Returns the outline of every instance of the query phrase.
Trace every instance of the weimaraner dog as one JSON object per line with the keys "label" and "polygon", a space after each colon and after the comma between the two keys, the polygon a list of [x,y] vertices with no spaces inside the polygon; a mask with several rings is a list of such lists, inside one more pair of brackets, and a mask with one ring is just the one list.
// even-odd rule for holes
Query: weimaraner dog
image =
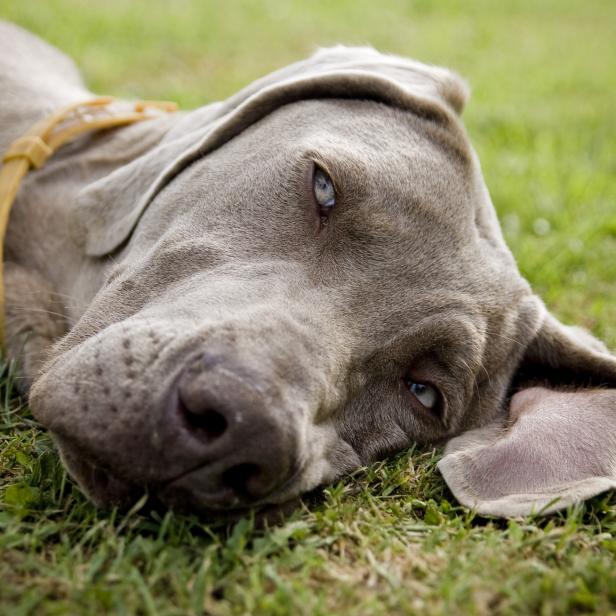
{"label": "weimaraner dog", "polygon": [[[416,443],[447,443],[439,468],[455,497],[482,514],[513,516],[558,509],[616,486],[616,358],[588,332],[559,324],[521,276],[504,242],[479,164],[459,118],[468,94],[464,82],[450,71],[363,48],[334,47],[264,77],[225,101],[78,138],[24,180],[11,216],[5,252],[8,345],[35,416],[51,432],[70,474],[97,505],[129,504],[146,491],[167,506],[215,515],[237,515],[249,507],[282,506],[313,488]],[[10,24],[0,24],[0,147],[3,151],[36,122],[64,105],[92,98],[71,61],[42,41]]]}

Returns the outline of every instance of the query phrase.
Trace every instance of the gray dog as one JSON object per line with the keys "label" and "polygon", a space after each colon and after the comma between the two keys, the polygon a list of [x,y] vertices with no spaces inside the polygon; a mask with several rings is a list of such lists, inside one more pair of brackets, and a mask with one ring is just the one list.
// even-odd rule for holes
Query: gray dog
{"label": "gray dog", "polygon": [[[556,509],[616,486],[616,360],[599,341],[578,328],[565,327],[549,314],[521,276],[503,239],[478,163],[458,117],[468,96],[462,79],[447,70],[361,48],[336,47],[260,79],[226,101],[77,139],[62,149],[22,184],[10,221],[5,252],[8,348],[16,361],[35,416],[52,432],[68,470],[95,504],[128,504],[146,489],[169,506],[208,512],[287,503],[306,491],[416,443],[448,442],[439,468],[457,499],[481,513],[509,516]],[[0,150],[60,106],[92,98],[69,58],[11,24],[0,24]]]}

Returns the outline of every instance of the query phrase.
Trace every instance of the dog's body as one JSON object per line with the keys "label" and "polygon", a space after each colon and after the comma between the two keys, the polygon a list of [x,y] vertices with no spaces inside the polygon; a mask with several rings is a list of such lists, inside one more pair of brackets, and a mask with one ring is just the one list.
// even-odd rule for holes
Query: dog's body
{"label": "dog's body", "polygon": [[[74,325],[102,284],[108,264],[86,258],[82,250],[70,239],[68,219],[77,195],[83,186],[103,176],[115,167],[140,155],[157,137],[156,131],[151,131],[154,123],[166,123],[169,118],[161,117],[145,130],[140,126],[127,127],[124,131],[93,136],[72,147],[63,148],[36,176],[30,175],[24,180],[18,206],[12,211],[10,229],[6,241],[6,265],[10,355],[21,361],[20,386],[28,389],[50,344]],[[5,152],[12,141],[22,136],[38,121],[64,106],[92,98],[73,63],[54,48],[28,33],[4,22],[1,27],[0,90],[0,151]]]}
{"label": "dog's body", "polygon": [[[52,431],[74,476],[97,503],[127,502],[146,487],[170,504],[210,510],[286,501],[315,486],[414,442],[437,442],[455,436],[440,467],[457,497],[484,512],[511,515],[543,507],[559,496],[556,508],[613,486],[616,479],[616,395],[612,389],[566,394],[528,387],[508,401],[514,385],[538,378],[557,384],[616,386],[616,363],[597,339],[553,320],[519,274],[502,237],[479,168],[458,117],[466,97],[464,84],[451,72],[366,50],[335,48],[262,79],[225,102],[81,139],[66,147],[24,182],[11,217],[5,254],[8,342],[11,355],[18,359],[35,415]],[[91,98],[70,61],[34,37],[10,25],[0,24],[0,150],[60,106]],[[319,189],[327,192],[330,203],[314,203]]]}

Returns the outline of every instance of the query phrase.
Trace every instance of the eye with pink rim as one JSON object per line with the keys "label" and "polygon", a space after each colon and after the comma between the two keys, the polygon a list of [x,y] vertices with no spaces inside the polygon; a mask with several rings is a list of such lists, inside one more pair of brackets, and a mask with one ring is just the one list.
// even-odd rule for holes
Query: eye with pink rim
{"label": "eye with pink rim", "polygon": [[403,379],[404,383],[408,390],[417,400],[422,406],[428,410],[436,410],[439,404],[440,399],[440,395],[436,387],[428,383],[424,383],[416,382],[407,377]]}
{"label": "eye with pink rim", "polygon": [[315,165],[312,180],[312,189],[314,198],[316,203],[319,208],[319,214],[321,218],[321,225],[325,224],[330,213],[336,203],[336,193],[333,181],[325,171],[319,167]]}

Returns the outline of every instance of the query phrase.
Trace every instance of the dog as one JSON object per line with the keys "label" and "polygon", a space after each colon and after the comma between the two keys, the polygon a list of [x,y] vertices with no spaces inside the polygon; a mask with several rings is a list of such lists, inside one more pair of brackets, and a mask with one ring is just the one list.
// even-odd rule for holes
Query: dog
{"label": "dog", "polygon": [[[482,514],[508,517],[556,510],[616,486],[616,360],[602,343],[580,328],[565,326],[550,314],[519,272],[503,238],[477,159],[459,118],[468,96],[466,83],[452,71],[373,51],[372,48],[328,48],[260,79],[226,100],[186,112],[163,113],[129,126],[85,135],[66,145],[22,183],[10,219],[4,256],[8,355],[15,360],[34,416],[50,431],[70,474],[94,504],[128,506],[146,491],[168,506],[207,515],[241,513],[252,507],[283,506],[305,492],[417,443],[447,443],[438,467],[458,501]],[[3,152],[35,123],[63,106],[92,99],[71,59],[13,24],[0,24],[0,148]]]}

